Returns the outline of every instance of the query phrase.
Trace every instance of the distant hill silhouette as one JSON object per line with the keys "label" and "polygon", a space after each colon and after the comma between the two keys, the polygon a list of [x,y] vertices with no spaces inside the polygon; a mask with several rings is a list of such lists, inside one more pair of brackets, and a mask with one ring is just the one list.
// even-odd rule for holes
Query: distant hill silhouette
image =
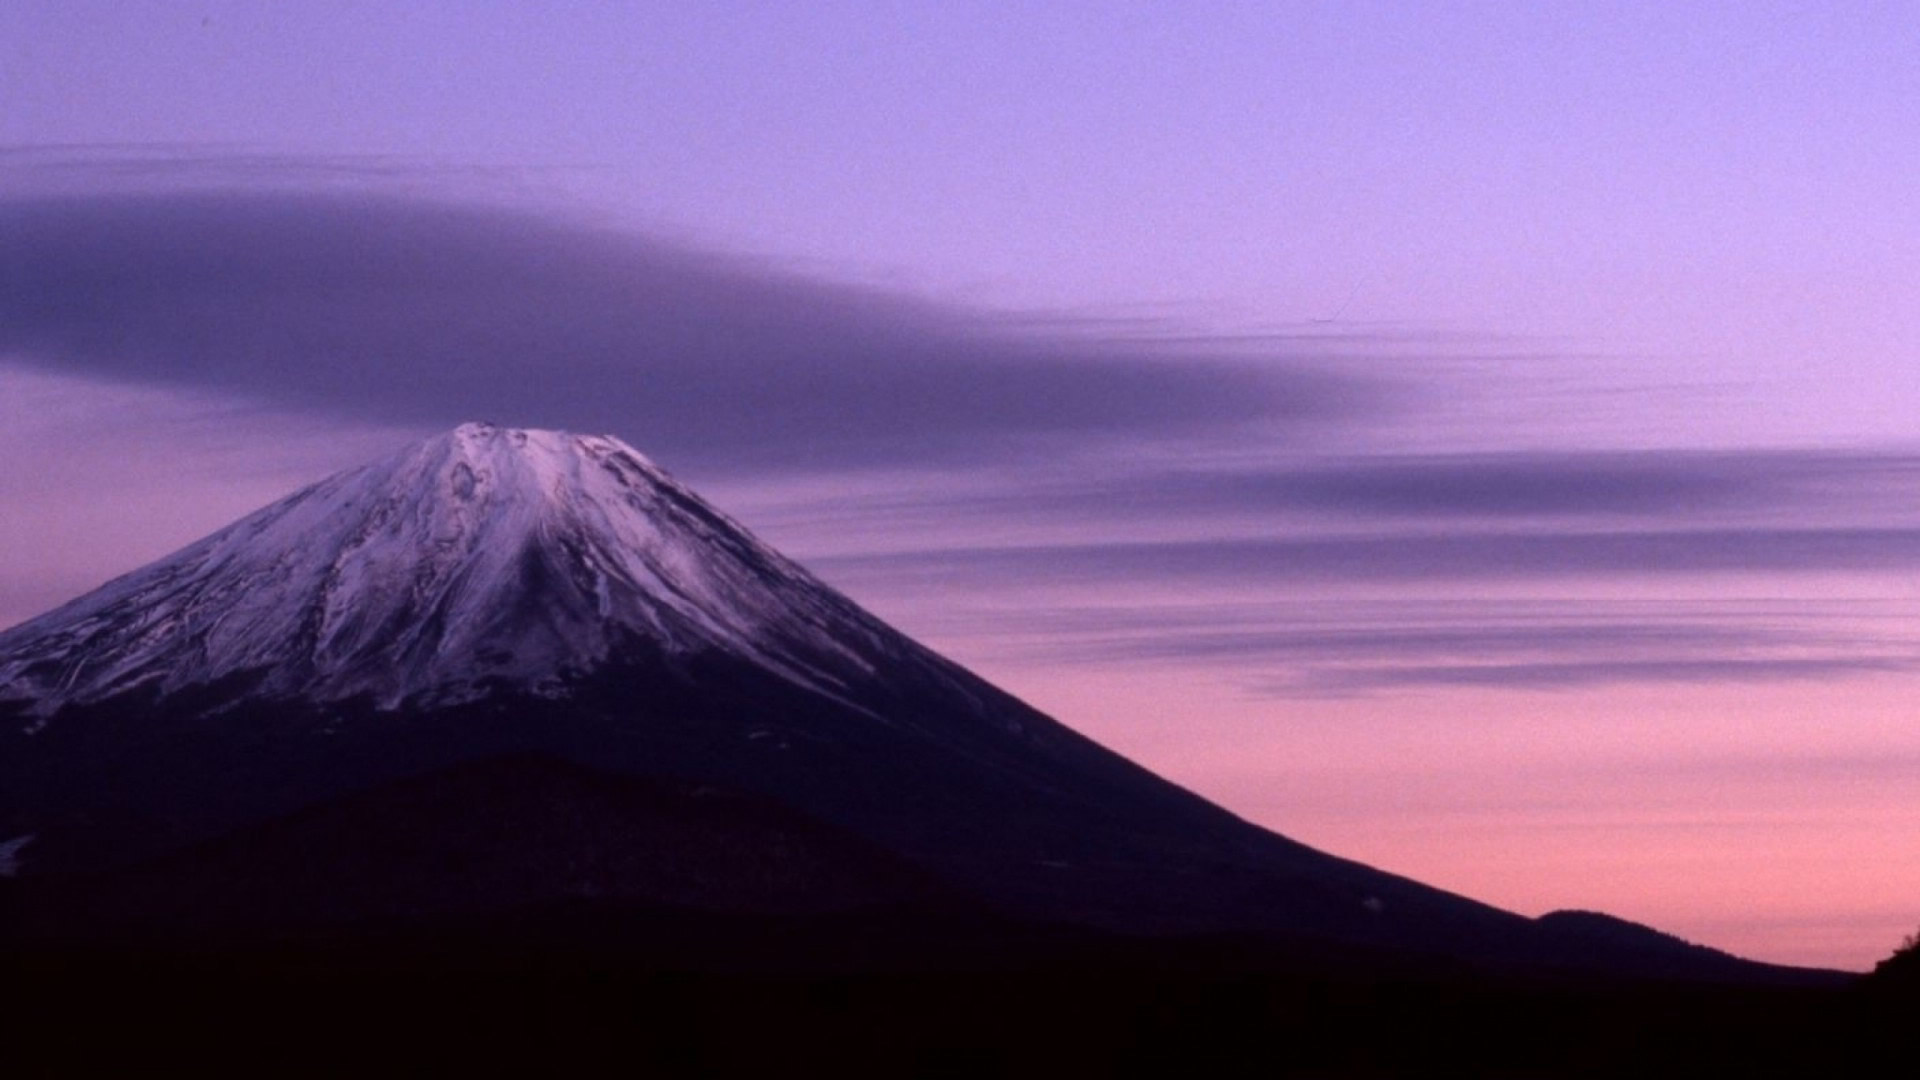
{"label": "distant hill silhouette", "polygon": [[[1558,910],[1539,917],[1536,923],[1575,955],[1585,954],[1592,957],[1632,957],[1642,974],[1675,977],[1698,976],[1715,970],[1730,980],[1743,978],[1752,963],[1638,923],[1599,912],[1579,910]],[[1809,983],[1835,983],[1832,973],[1804,973]],[[1783,977],[1790,969],[1780,969]]]}

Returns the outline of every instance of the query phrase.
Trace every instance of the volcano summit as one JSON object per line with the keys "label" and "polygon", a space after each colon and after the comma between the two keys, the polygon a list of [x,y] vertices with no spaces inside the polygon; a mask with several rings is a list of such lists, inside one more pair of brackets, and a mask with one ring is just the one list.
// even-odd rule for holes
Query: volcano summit
{"label": "volcano summit", "polygon": [[[82,933],[85,920],[159,933],[245,922],[284,933],[398,919],[493,918],[554,901],[633,902],[684,910],[860,910],[898,904],[969,907],[1023,923],[1127,934],[1236,934],[1491,964],[1733,975],[1759,967],[1621,924],[1524,918],[1317,851],[1252,825],[1101,748],[901,635],[748,534],[618,439],[471,424],[306,488],[172,555],[0,635],[0,844],[17,890],[54,899],[18,906],[51,933]],[[98,900],[135,892],[173,899],[148,905]]]}
{"label": "volcano summit", "polygon": [[674,656],[715,653],[741,659],[827,694],[870,666],[858,648],[886,635],[885,628],[724,519],[619,440],[471,424],[362,468],[331,477],[76,602],[0,636],[0,687],[33,698],[40,712],[144,689],[166,696],[187,687],[251,676],[249,693],[327,703],[365,696],[383,708],[471,699],[500,684],[538,691],[603,663],[627,646]]}

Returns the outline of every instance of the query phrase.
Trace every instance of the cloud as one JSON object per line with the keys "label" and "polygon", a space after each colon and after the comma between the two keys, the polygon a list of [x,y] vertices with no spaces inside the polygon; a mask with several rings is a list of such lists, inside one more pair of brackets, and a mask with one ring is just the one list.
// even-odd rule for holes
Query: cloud
{"label": "cloud", "polygon": [[153,190],[121,191],[93,176],[95,191],[11,195],[0,199],[0,355],[61,373],[228,394],[366,423],[434,427],[476,418],[619,433],[672,464],[755,470],[995,461],[1101,446],[1247,430],[1284,431],[1351,422],[1382,406],[1388,382],[1325,362],[1325,344],[1178,340],[1122,324],[1003,317],[805,277],[753,261],[522,211],[390,193],[376,185],[236,190],[162,184]]}
{"label": "cloud", "polygon": [[1437,687],[1534,690],[1572,689],[1610,684],[1808,681],[1920,669],[1920,643],[1904,604],[1869,601],[1623,601],[1588,597],[1501,599],[1471,596],[1374,600],[1070,605],[1022,611],[1018,628],[977,626],[1000,643],[998,654],[1015,663],[1089,665],[1194,665],[1241,674],[1241,681],[1264,696],[1317,697]]}
{"label": "cloud", "polygon": [[1807,643],[1803,635],[1784,635],[1754,627],[1692,622],[1504,622],[1488,611],[1481,622],[1467,626],[1422,624],[1412,619],[1395,626],[1301,624],[1254,627],[1155,626],[1112,636],[1088,629],[1051,651],[1053,655],[1076,659],[1166,659],[1326,661],[1401,659],[1409,655],[1496,656],[1524,653],[1643,654],[1745,649]]}
{"label": "cloud", "polygon": [[1296,456],[1290,460],[1090,473],[1013,492],[950,498],[943,508],[1029,515],[1123,518],[1203,514],[1234,516],[1289,513],[1357,521],[1558,518],[1642,519],[1677,523],[1699,522],[1721,511],[1781,511],[1794,518],[1897,505],[1898,495],[1920,483],[1920,455],[1899,452],[1763,449],[1709,451],[1668,449],[1635,451],[1524,451],[1412,454],[1390,453],[1329,459]]}
{"label": "cloud", "polygon": [[[1457,687],[1548,690],[1574,689],[1611,684],[1661,682],[1712,683],[1767,681],[1822,680],[1867,673],[1910,672],[1920,667],[1920,656],[1844,656],[1813,658],[1757,658],[1643,659],[1387,666],[1315,670],[1306,681],[1305,688],[1336,692],[1400,689],[1415,687]],[[1295,692],[1303,687],[1294,685],[1275,688]]]}
{"label": "cloud", "polygon": [[814,560],[831,572],[855,576],[953,576],[1011,584],[1165,581],[1265,584],[1518,580],[1557,578],[1847,571],[1920,571],[1920,527],[1758,528],[1592,531],[1561,530],[1424,532],[985,546],[865,555],[823,556]]}
{"label": "cloud", "polygon": [[1631,453],[1509,453],[1383,458],[1261,474],[1220,476],[1197,489],[1222,501],[1257,503],[1370,517],[1513,517],[1583,515],[1691,516],[1726,507],[1768,506],[1858,487],[1862,482],[1895,480],[1909,484],[1920,475],[1920,457],[1779,451],[1711,452],[1654,451]]}
{"label": "cloud", "polygon": [[[1005,664],[1204,667],[1270,697],[1316,697],[1445,688],[1536,690],[1655,683],[1810,682],[1920,669],[1920,638],[1912,632],[1912,607],[1895,585],[1880,605],[1804,599],[1838,573],[1896,582],[1920,572],[1920,527],[1581,528],[1548,519],[1500,529],[1477,524],[1327,535],[1035,543],[816,559],[830,578],[867,590],[921,589],[947,633]],[[980,607],[956,617],[942,614],[936,598],[964,586],[967,597],[1027,596],[1075,605],[1064,609]],[[1741,603],[1731,599],[1756,588],[1771,601]]]}
{"label": "cloud", "polygon": [[[1426,688],[1537,690],[1654,683],[1810,682],[1916,669],[1920,643],[1909,630],[1912,608],[1892,594],[1898,627],[1882,612],[1789,599],[1832,574],[1909,577],[1920,570],[1920,531],[1908,499],[1920,458],[1890,451],[1750,450],[1619,453],[1521,452],[1389,456],[1190,467],[1175,471],[1085,475],[1019,491],[956,496],[930,491],[923,519],[1017,520],[1024,529],[980,543],[815,558],[831,578],[878,592],[932,582],[973,594],[1072,597],[1085,607],[1049,613],[1023,608],[993,626],[948,624],[1002,662],[1200,666],[1276,697],[1394,693]],[[1780,597],[1768,604],[1732,603],[1729,591],[1757,588]],[[1173,596],[1220,598],[1225,603],[1167,605]],[[1637,608],[1624,596],[1669,597]]]}

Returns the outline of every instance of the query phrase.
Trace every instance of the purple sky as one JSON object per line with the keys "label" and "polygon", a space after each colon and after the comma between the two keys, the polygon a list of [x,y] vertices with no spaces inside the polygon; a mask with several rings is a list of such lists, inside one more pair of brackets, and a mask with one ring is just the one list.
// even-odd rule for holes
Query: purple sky
{"label": "purple sky", "polygon": [[1864,967],[1920,923],[1920,674],[1920,438],[1920,210],[1909,190],[1920,169],[1920,11],[1903,5],[1214,4],[666,5],[104,4],[26,1],[0,9],[0,626],[30,616],[330,470],[467,418],[612,432],[636,444],[874,609],[1075,726],[1287,835],[1522,911],[1594,906],[1766,959]]}

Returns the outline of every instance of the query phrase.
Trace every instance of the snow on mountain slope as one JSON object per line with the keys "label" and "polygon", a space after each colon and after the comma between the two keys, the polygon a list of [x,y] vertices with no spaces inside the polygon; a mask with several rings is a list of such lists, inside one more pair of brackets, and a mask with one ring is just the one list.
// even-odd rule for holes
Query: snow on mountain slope
{"label": "snow on mountain slope", "polygon": [[711,508],[619,439],[469,424],[369,465],[335,475],[58,609],[0,634],[0,699],[30,699],[35,716],[140,688],[169,692],[245,673],[262,674],[253,694],[327,701],[370,694],[380,705],[461,700],[492,679],[546,691],[635,638],[670,654],[717,650],[739,655],[824,694],[871,668],[866,642],[882,648],[892,632]]}

